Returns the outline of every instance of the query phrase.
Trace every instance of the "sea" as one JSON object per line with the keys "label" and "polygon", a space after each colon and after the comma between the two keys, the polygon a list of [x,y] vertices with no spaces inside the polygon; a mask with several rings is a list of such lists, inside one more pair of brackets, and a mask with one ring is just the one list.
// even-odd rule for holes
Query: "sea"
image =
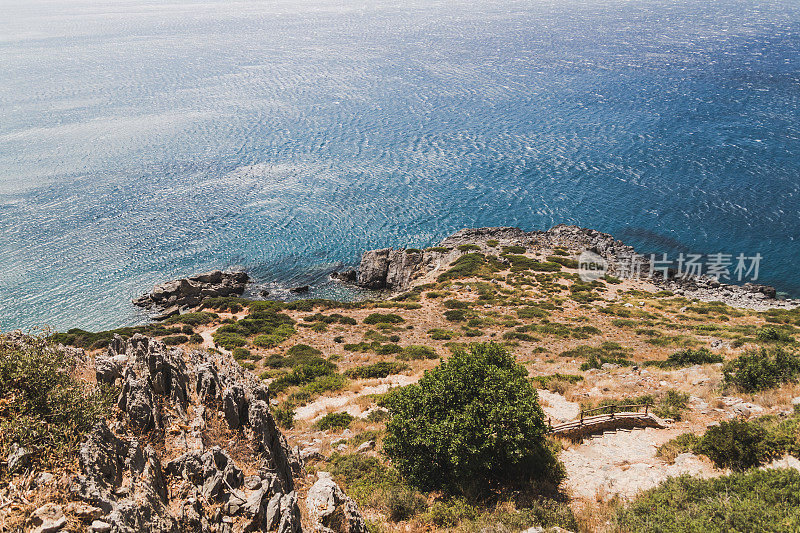
{"label": "sea", "polygon": [[0,0],[0,328],[107,329],[148,320],[129,301],[158,283],[212,269],[241,268],[279,297],[291,286],[311,284],[309,297],[358,298],[362,293],[327,280],[329,271],[357,263],[362,251],[380,247],[425,247],[464,227],[511,226],[540,231],[563,222],[605,231],[644,252],[761,256],[758,283],[774,284],[784,295],[800,297],[800,5],[797,0],[435,0],[398,2],[385,0]]}

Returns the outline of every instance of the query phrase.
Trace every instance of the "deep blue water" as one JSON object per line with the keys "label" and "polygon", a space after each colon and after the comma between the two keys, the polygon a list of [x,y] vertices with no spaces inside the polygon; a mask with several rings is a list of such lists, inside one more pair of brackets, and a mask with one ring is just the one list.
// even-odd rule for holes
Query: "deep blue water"
{"label": "deep blue water", "polygon": [[216,267],[243,266],[261,281],[286,285],[312,281],[315,295],[350,296],[323,279],[334,266],[354,263],[362,250],[387,245],[427,246],[461,227],[504,225],[540,230],[565,221],[606,231],[644,250],[762,254],[761,280],[800,296],[800,120],[800,2],[792,1],[720,0],[417,2],[318,0],[312,2],[0,0],[0,325],[0,329],[35,326],[105,328],[143,320],[128,301],[156,283]]}

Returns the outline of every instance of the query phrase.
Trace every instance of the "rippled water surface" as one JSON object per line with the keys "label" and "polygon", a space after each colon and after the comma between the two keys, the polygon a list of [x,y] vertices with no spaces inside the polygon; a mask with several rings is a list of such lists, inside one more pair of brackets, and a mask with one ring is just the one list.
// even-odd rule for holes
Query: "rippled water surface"
{"label": "rippled water surface", "polygon": [[126,1],[0,0],[0,252],[0,329],[33,326],[103,328],[141,321],[128,301],[157,282],[217,267],[244,266],[261,281],[283,285],[313,282],[315,295],[349,296],[323,280],[325,272],[342,263],[353,263],[363,249],[387,245],[425,246],[464,226],[511,225],[540,230],[563,221],[607,231],[643,250],[763,253],[762,280],[798,296],[800,279],[793,260],[800,256],[800,7],[796,1],[476,2],[384,2]]}

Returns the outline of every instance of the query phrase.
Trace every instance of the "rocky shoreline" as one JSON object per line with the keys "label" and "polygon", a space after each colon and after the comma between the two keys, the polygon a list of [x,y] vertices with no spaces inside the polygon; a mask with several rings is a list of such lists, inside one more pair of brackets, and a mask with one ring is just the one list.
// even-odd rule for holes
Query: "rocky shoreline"
{"label": "rocky shoreline", "polygon": [[158,312],[156,319],[162,319],[197,306],[206,298],[228,296],[238,296],[242,295],[250,279],[249,275],[242,271],[234,271],[226,272],[215,270],[185,278],[166,282],[156,286],[150,292],[132,300],[133,305]]}
{"label": "rocky shoreline", "polygon": [[[556,248],[565,249],[576,255],[584,251],[594,252],[605,260],[611,275],[619,274],[637,253],[634,248],[605,233],[581,227],[561,224],[545,231],[526,232],[518,228],[506,227],[495,227],[464,229],[444,239],[436,246],[423,251],[386,248],[364,252],[356,273],[333,273],[337,278],[354,279],[356,284],[364,288],[401,292],[410,288],[415,280],[437,271],[461,255],[458,246],[473,245],[479,247],[475,251],[487,254],[497,254],[500,246],[522,246],[531,251],[552,254]],[[650,263],[639,255],[635,263],[639,279],[644,279],[663,289],[688,298],[704,301],[721,301],[734,307],[762,310],[773,308],[793,309],[800,306],[800,299],[776,299],[776,290],[770,286],[754,284],[736,285],[722,283],[708,276],[662,278],[659,272],[650,277]]]}
{"label": "rocky shoreline", "polygon": [[[494,256],[502,246],[522,246],[530,251],[552,254],[558,247],[576,255],[589,250],[607,262],[609,275],[618,275],[625,268],[630,269],[631,257],[635,258],[635,269],[641,279],[647,280],[658,287],[688,298],[707,302],[720,301],[734,307],[762,310],[774,308],[790,309],[800,307],[800,299],[778,299],[776,289],[770,286],[748,283],[743,285],[725,284],[709,276],[671,277],[665,280],[659,271],[650,276],[650,263],[634,249],[606,233],[573,225],[559,224],[545,231],[527,231],[512,227],[492,227],[463,229],[444,239],[437,245],[424,250],[383,248],[363,252],[358,267],[331,272],[330,279],[367,289],[397,293],[410,289],[418,280],[443,268],[463,254],[459,246],[476,246],[475,251]],[[242,295],[251,279],[246,272],[217,270],[159,284],[150,292],[133,300],[134,305],[153,311],[156,321],[197,307],[205,298]],[[307,293],[311,288],[307,285],[288,290],[293,294]],[[270,293],[262,291],[261,297],[267,297]]]}

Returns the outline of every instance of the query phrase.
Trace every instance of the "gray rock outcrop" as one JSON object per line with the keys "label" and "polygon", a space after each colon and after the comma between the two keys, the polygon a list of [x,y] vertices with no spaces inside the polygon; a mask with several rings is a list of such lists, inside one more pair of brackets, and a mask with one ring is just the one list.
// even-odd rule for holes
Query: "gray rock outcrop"
{"label": "gray rock outcrop", "polygon": [[199,305],[204,299],[212,297],[237,296],[243,293],[249,280],[248,274],[240,271],[226,272],[216,270],[211,272],[195,275],[187,278],[166,282],[155,287],[152,291],[133,300],[134,305],[144,308],[166,310],[164,314],[168,314]]}
{"label": "gray rock outcrop", "polygon": [[[74,479],[71,490],[74,495],[103,511],[91,528],[117,533],[145,531],[168,533],[183,531],[216,532],[253,531],[293,533],[301,530],[299,509],[295,493],[293,476],[300,473],[301,465],[277,427],[268,407],[269,395],[263,384],[243,369],[229,356],[198,351],[186,353],[180,348],[169,349],[162,342],[135,334],[131,339],[114,338],[103,361],[115,363],[115,371],[100,371],[97,376],[121,376],[122,387],[118,398],[119,418],[110,424],[104,422],[97,425],[79,452],[80,474]],[[249,467],[259,470],[246,484],[242,467],[225,448],[204,445],[207,417],[219,412],[218,422],[239,439],[238,452],[248,447]],[[171,495],[168,486],[177,488]]]}
{"label": "gray rock outcrop", "polygon": [[306,503],[310,519],[316,531],[322,533],[366,533],[367,529],[363,518],[354,501],[348,497],[326,472],[320,472],[318,481],[309,490]]}
{"label": "gray rock outcrop", "polygon": [[363,254],[355,282],[362,287],[375,290],[381,290],[385,289],[395,291],[407,288],[412,280],[420,271],[423,264],[430,261],[435,253],[427,254],[419,251],[399,250],[389,248],[377,250],[368,251]]}

